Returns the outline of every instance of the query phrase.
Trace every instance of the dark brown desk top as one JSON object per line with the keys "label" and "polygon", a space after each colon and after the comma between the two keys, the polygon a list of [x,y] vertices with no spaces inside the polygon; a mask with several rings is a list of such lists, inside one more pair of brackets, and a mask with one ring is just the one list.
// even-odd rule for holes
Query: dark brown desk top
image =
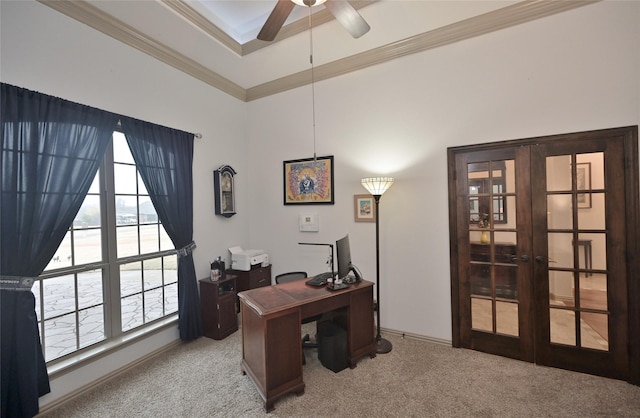
{"label": "dark brown desk top", "polygon": [[338,294],[350,292],[360,288],[372,287],[375,284],[366,280],[355,284],[351,284],[348,288],[336,291],[329,290],[325,287],[314,287],[305,284],[305,280],[296,281],[263,287],[240,292],[238,295],[243,301],[261,315],[264,316],[305,304],[333,297]]}

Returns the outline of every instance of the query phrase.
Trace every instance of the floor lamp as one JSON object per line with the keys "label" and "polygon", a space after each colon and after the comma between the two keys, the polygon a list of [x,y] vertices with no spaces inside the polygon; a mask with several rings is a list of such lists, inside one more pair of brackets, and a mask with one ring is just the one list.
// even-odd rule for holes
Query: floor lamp
{"label": "floor lamp", "polygon": [[375,202],[376,246],[376,289],[377,311],[377,324],[376,347],[376,351],[380,354],[389,353],[392,349],[392,343],[381,337],[380,326],[380,313],[381,309],[380,294],[380,279],[379,256],[379,200],[382,195],[393,183],[395,179],[388,177],[377,177],[375,178],[363,178],[361,181],[363,187],[373,195]]}

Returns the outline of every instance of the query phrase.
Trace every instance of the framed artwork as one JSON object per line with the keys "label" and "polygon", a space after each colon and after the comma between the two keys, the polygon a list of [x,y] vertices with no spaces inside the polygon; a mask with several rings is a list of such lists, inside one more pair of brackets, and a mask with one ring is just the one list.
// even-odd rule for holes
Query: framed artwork
{"label": "framed artwork", "polygon": [[577,193],[577,202],[578,208],[592,208],[591,195],[591,163],[576,163],[576,187],[577,191],[589,191],[585,193]]}
{"label": "framed artwork", "polygon": [[284,196],[284,205],[297,204],[334,204],[334,185],[333,156],[284,161],[283,166]]}
{"label": "framed artwork", "polygon": [[361,194],[359,195],[354,195],[354,220],[357,222],[375,222],[375,203],[373,195]]}

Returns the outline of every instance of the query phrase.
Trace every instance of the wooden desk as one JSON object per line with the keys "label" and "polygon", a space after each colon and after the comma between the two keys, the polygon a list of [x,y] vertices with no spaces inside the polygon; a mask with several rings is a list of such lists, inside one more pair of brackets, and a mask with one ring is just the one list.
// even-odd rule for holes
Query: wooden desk
{"label": "wooden desk", "polygon": [[301,320],[331,311],[338,311],[337,320],[347,332],[347,342],[349,366],[354,369],[358,360],[367,355],[372,358],[376,356],[374,333],[373,304],[373,283],[366,281],[351,285],[349,288],[333,292],[323,288],[317,288],[306,285],[304,280],[291,282],[250,290],[239,293],[242,317],[243,360],[241,366],[243,374],[248,374],[256,386],[263,400],[266,412],[273,410],[275,400],[290,392],[302,394],[305,387],[302,370]]}

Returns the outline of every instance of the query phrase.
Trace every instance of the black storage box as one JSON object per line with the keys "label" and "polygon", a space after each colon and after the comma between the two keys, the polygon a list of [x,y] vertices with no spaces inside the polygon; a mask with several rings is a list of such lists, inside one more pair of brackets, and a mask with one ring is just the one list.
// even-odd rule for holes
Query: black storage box
{"label": "black storage box", "polygon": [[347,353],[347,332],[339,325],[332,321],[318,322],[317,328],[318,348],[318,357],[322,365],[336,373],[344,369],[348,366]]}

